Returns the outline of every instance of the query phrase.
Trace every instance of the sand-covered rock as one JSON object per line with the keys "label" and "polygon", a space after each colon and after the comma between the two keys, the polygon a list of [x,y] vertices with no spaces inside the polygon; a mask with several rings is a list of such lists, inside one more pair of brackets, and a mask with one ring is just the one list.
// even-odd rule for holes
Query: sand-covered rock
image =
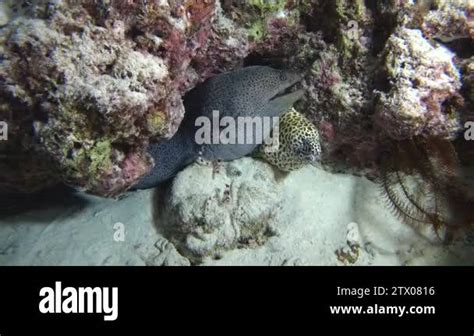
{"label": "sand-covered rock", "polygon": [[199,262],[206,257],[218,257],[226,250],[242,247],[253,247],[261,245],[274,234],[273,223],[276,217],[281,210],[281,203],[283,199],[281,184],[277,179],[274,171],[270,165],[250,158],[246,158],[227,163],[223,163],[218,167],[210,165],[194,164],[183,171],[175,178],[168,196],[164,200],[165,208],[160,221],[165,224],[163,228],[169,238],[177,247],[180,252],[195,262]]}

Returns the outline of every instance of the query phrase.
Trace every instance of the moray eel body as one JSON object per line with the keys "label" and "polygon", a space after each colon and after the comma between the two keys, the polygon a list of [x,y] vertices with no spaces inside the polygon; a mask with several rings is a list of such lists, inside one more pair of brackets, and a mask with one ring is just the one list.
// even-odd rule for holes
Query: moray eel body
{"label": "moray eel body", "polygon": [[315,164],[320,161],[321,153],[321,149],[319,133],[316,127],[303,115],[292,108],[289,112],[285,113],[280,119],[279,126],[279,142],[276,150],[272,150],[272,146],[264,144],[257,149],[256,156],[259,157],[280,169],[287,172],[296,170],[308,164]]}
{"label": "moray eel body", "polygon": [[[137,184],[133,189],[146,189],[154,187],[176,175],[180,170],[200,157],[206,160],[218,160],[227,161],[237,159],[252,153],[259,143],[236,144],[209,143],[197,145],[196,134],[200,127],[195,124],[198,117],[205,117],[209,120],[213,120],[213,111],[219,111],[219,118],[230,117],[235,120],[239,117],[272,117],[279,116],[290,108],[303,94],[301,90],[289,92],[294,85],[301,79],[300,75],[288,71],[275,69],[263,66],[252,66],[213,77],[189,92],[185,98],[184,103],[186,114],[176,133],[170,140],[157,144],[151,144],[148,150],[155,162],[153,170]],[[220,131],[226,127],[219,126]],[[264,137],[269,135],[264,133]]]}
{"label": "moray eel body", "polygon": [[154,160],[154,166],[150,173],[142,178],[139,182],[133,189],[146,189],[155,187],[159,184],[173,177],[183,168],[197,159],[199,150],[191,138],[187,137],[185,132],[178,132],[169,140],[158,144],[153,144],[149,146],[148,151]]}

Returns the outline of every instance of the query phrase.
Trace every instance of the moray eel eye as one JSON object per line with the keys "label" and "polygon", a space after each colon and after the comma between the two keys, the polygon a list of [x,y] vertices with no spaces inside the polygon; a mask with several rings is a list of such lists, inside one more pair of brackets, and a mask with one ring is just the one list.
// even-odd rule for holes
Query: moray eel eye
{"label": "moray eel eye", "polygon": [[286,81],[288,80],[288,76],[283,70],[280,74],[280,80],[282,81]]}

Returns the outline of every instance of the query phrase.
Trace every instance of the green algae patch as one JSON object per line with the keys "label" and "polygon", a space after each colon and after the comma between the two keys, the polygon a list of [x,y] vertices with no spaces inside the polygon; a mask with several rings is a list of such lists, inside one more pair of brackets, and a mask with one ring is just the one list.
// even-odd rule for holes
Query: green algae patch
{"label": "green algae patch", "polygon": [[110,142],[106,140],[100,141],[96,143],[94,147],[90,151],[89,155],[91,162],[89,170],[90,174],[94,176],[100,175],[100,172],[104,172],[109,171],[112,167],[111,155],[112,153],[112,146]]}

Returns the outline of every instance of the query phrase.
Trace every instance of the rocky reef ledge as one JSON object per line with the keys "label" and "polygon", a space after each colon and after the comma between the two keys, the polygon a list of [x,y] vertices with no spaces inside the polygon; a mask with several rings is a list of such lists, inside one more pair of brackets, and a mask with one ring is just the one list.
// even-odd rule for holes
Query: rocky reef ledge
{"label": "rocky reef ledge", "polygon": [[364,1],[360,0],[242,1],[211,0],[107,1],[38,0],[34,1],[3,1],[0,5],[0,120],[9,123],[8,141],[0,141],[0,189],[34,191],[60,181],[97,195],[114,196],[128,189],[153,166],[153,160],[145,153],[148,142],[168,139],[176,130],[185,112],[182,101],[183,95],[197,84],[212,76],[243,65],[262,64],[293,69],[304,73],[305,97],[297,106],[321,131],[323,137],[324,163],[327,168],[374,176],[378,173],[377,162],[385,144],[417,136],[455,139],[472,109],[473,68],[474,7],[471,1]]}

